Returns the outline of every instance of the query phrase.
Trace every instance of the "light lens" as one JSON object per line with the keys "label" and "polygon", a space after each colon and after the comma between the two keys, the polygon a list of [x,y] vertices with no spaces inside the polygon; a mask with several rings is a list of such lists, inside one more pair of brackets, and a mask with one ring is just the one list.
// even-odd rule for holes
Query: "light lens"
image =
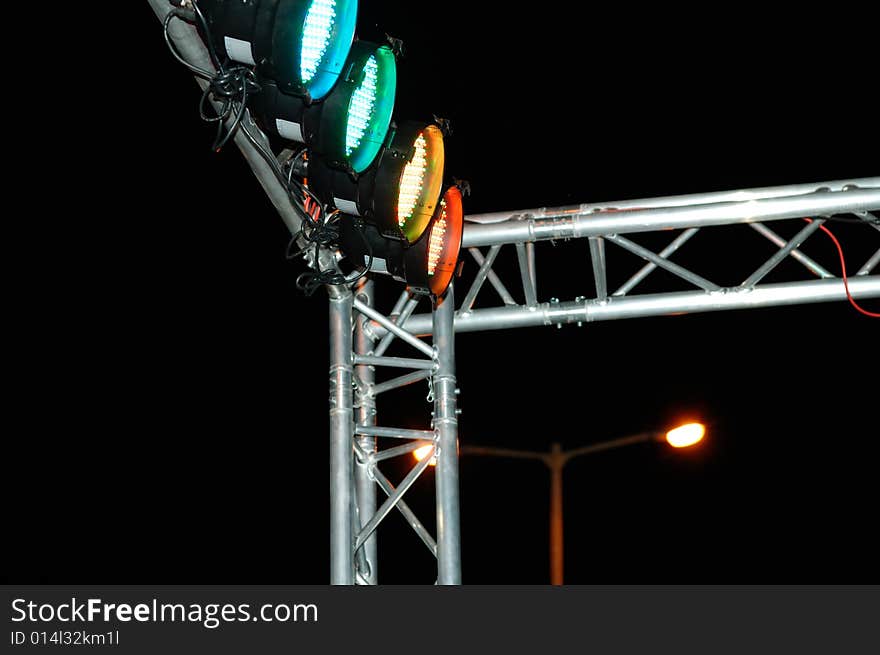
{"label": "light lens", "polygon": [[702,440],[705,434],[705,426],[700,423],[689,423],[670,430],[666,435],[667,442],[673,447],[680,448],[691,446]]}
{"label": "light lens", "polygon": [[443,137],[441,131],[436,126],[430,125],[418,133],[414,143],[414,155],[404,168],[399,184],[397,216],[398,225],[410,244],[419,239],[433,215],[442,182],[444,159]]}
{"label": "light lens", "polygon": [[458,260],[463,229],[463,212],[461,191],[454,185],[444,193],[430,227],[428,236],[426,269],[428,289],[436,296],[443,296],[454,274]]}
{"label": "light lens", "polygon": [[281,0],[280,7],[303,8],[308,2],[308,8],[297,14],[300,18],[295,24],[285,25],[279,21],[279,30],[273,38],[277,48],[285,48],[294,40],[292,44],[296,51],[292,56],[288,54],[289,76],[299,80],[289,80],[305,88],[313,101],[321,100],[331,91],[341,74],[352,45],[357,18],[357,0]]}
{"label": "light lens", "polygon": [[427,143],[424,132],[420,132],[414,143],[415,153],[412,159],[405,167],[401,178],[398,205],[398,226],[403,230],[407,222],[412,218],[415,207],[423,187],[427,163]]}
{"label": "light lens", "polygon": [[375,49],[366,61],[362,70],[362,80],[351,96],[348,108],[345,142],[345,154],[352,169],[357,173],[362,172],[372,164],[386,140],[391,121],[396,91],[396,61],[392,50],[385,45]]}
{"label": "light lens", "polygon": [[300,62],[301,78],[304,84],[310,83],[317,71],[319,65],[327,50],[336,18],[336,0],[314,0],[309,8],[304,21]]}
{"label": "light lens", "polygon": [[427,273],[430,277],[434,275],[442,253],[447,225],[447,216],[446,205],[445,200],[441,202],[440,215],[432,227],[431,230],[428,248]]}
{"label": "light lens", "polygon": [[350,157],[352,153],[360,144],[373,113],[376,99],[376,89],[378,65],[375,55],[371,55],[364,68],[364,80],[353,94],[350,102],[346,135],[346,155]]}

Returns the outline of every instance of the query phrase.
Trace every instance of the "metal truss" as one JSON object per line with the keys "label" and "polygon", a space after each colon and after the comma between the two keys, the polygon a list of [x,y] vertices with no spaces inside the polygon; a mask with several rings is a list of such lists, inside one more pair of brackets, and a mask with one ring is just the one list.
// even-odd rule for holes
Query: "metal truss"
{"label": "metal truss", "polygon": [[[356,288],[329,287],[331,499],[331,582],[335,584],[377,584],[378,576],[376,528],[395,510],[401,513],[424,545],[437,557],[437,583],[461,583],[454,333],[545,325],[579,324],[593,321],[845,300],[844,282],[834,274],[838,263],[825,267],[803,252],[803,245],[830,216],[852,215],[880,232],[874,212],[880,210],[880,177],[842,181],[469,216],[462,243],[480,268],[456,312],[453,289],[427,313],[413,314],[419,300],[405,292],[387,315],[375,309],[372,281],[363,279]],[[777,250],[756,269],[743,272],[740,284],[724,286],[672,259],[699,231],[738,224],[776,245]],[[572,300],[539,300],[535,242],[586,239],[592,271],[591,287]],[[436,457],[436,540],[404,501],[404,496],[429,464],[430,456],[415,464],[396,486],[382,471],[383,463],[408,454],[424,444],[432,444]],[[415,430],[377,425],[377,397],[423,380],[429,380],[434,411],[424,430]],[[239,131],[234,140],[292,234],[299,232],[299,219],[289,203],[287,193],[267,166],[256,145]],[[849,289],[854,298],[880,298],[880,276],[871,274],[880,262],[880,246],[849,278]],[[180,52],[191,62],[210,69],[210,60],[194,28],[176,22],[171,35]],[[493,267],[503,246],[515,248],[523,302],[517,302]],[[610,292],[607,250],[613,247],[630,253],[639,264],[625,282]],[[659,268],[694,288],[646,294],[635,293],[637,286]],[[761,284],[787,257],[801,263],[807,277],[797,281]],[[669,242],[657,252],[636,242],[633,233],[670,232]],[[474,304],[487,280],[496,291],[502,305],[475,308]],[[793,237],[784,238],[765,223],[795,219],[799,227]],[[411,346],[418,357],[397,357],[384,354],[394,338]],[[375,370],[381,367],[404,369],[404,374],[376,383]],[[161,21],[171,8],[166,0],[148,0]],[[420,339],[431,335],[432,345]],[[332,252],[322,254],[332,263]]]}
{"label": "metal truss", "polygon": [[[880,177],[851,180],[567,207],[471,216],[464,230],[464,243],[479,268],[455,315],[455,331],[462,332],[590,322],[616,319],[832,301],[847,299],[843,280],[830,271],[840,270],[838,261],[824,267],[800,249],[830,216],[850,215],[876,230],[880,247],[880,224],[873,211],[880,210]],[[699,273],[673,261],[673,256],[701,230],[741,224],[775,245],[778,249],[756,269],[743,271],[740,284],[724,287]],[[563,302],[554,297],[541,303],[538,296],[535,242],[587,239],[593,279],[591,288],[584,287],[584,294]],[[880,298],[880,276],[870,275],[880,261],[880,248],[849,276],[849,290],[854,298]],[[612,246],[628,252],[639,262],[631,276],[613,291],[608,286],[607,248]],[[493,267],[503,245],[516,249],[519,272],[516,281],[525,302],[518,304]],[[695,288],[648,294],[634,293],[639,283],[659,268]],[[772,284],[760,283],[789,256],[802,265],[806,279]],[[639,244],[629,235],[651,232],[670,234],[668,244],[657,253]],[[475,309],[474,304],[486,281],[495,289],[502,304]],[[794,219],[800,229],[788,240],[764,223]],[[406,322],[408,331],[425,335],[430,329],[429,315],[415,315]],[[720,254],[716,261],[732,259],[730,254]]]}
{"label": "metal truss", "polygon": [[[421,300],[405,291],[387,317],[374,308],[373,282],[363,278],[354,291],[342,287],[330,290],[330,310],[331,572],[332,584],[377,584],[378,573],[376,528],[395,508],[437,560],[437,579],[438,584],[461,584],[459,521],[456,385],[454,359],[453,307],[455,294],[452,290],[433,308],[432,346],[401,327]],[[377,396],[427,379],[433,406],[428,429],[418,430],[377,425]],[[436,540],[402,498],[429,465],[432,457],[437,457],[435,474],[437,533]],[[415,449],[428,444],[433,449],[395,485],[379,467],[388,460],[411,455]],[[420,357],[397,357],[384,354],[395,337],[412,347]],[[375,379],[377,366],[410,371],[377,384]],[[380,340],[370,328],[371,323],[385,328],[385,335]],[[377,487],[386,497],[377,509]]]}

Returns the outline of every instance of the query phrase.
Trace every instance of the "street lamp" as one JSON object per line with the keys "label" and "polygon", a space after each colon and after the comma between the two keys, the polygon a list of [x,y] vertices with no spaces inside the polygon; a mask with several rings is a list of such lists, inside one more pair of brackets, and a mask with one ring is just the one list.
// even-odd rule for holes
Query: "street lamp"
{"label": "street lamp", "polygon": [[[665,442],[676,449],[695,445],[703,439],[706,429],[702,423],[686,423],[666,432],[650,431],[563,451],[559,443],[554,442],[549,452],[543,451],[532,451],[469,445],[461,446],[459,455],[472,455],[537,460],[547,465],[551,473],[550,516],[550,555],[551,585],[563,585],[563,518],[562,499],[563,469],[568,462],[577,457],[615,449],[631,445],[653,441]],[[433,452],[433,446],[429,444],[415,451],[416,458],[420,460]]]}

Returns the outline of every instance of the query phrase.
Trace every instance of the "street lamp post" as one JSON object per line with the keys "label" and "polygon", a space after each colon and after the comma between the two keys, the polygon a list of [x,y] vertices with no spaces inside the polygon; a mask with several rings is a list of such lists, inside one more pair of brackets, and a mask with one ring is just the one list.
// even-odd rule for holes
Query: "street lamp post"
{"label": "street lamp post", "polygon": [[550,507],[550,560],[551,584],[562,585],[564,564],[563,482],[563,471],[566,464],[574,458],[636,444],[654,441],[665,441],[674,447],[688,447],[700,441],[705,433],[705,428],[700,424],[690,423],[666,432],[650,431],[564,451],[560,443],[553,442],[549,451],[532,451],[469,445],[461,446],[460,455],[471,455],[536,460],[543,462],[549,469],[551,474]]}

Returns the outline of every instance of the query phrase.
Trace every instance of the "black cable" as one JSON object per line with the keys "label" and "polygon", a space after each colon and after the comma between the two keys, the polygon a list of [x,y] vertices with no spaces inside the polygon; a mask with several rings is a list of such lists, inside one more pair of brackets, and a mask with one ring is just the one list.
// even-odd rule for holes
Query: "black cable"
{"label": "black cable", "polygon": [[[286,176],[275,155],[249,129],[250,118],[247,112],[248,95],[261,90],[253,70],[245,66],[230,66],[217,55],[208,23],[196,2],[192,2],[192,11],[179,8],[172,9],[163,22],[165,41],[174,57],[195,75],[208,81],[199,102],[199,113],[202,120],[219,124],[212,149],[217,152],[231,139],[239,128],[264,159],[287,194],[301,221],[301,228],[290,240],[285,251],[285,258],[289,260],[305,253],[312,244],[315,248],[314,271],[307,271],[297,277],[296,286],[310,297],[320,286],[350,284],[367,274],[373,265],[373,251],[360,226],[359,231],[369,253],[367,268],[350,278],[335,270],[320,270],[320,247],[334,247],[339,239],[339,209],[327,214],[327,209],[305,184],[293,178],[294,163],[306,154],[304,148],[286,162],[289,167]],[[169,24],[175,18],[188,22],[196,20],[200,23],[209,55],[217,73],[192,65],[181,56],[170,37]],[[307,244],[295,253],[290,250],[302,237]],[[214,116],[205,111],[207,102],[218,102],[219,108],[212,106]],[[231,121],[224,136],[223,127],[227,121]]]}
{"label": "black cable", "polygon": [[[174,57],[196,75],[209,82],[202,95],[199,105],[200,117],[207,122],[217,122],[217,132],[212,148],[215,152],[220,150],[236,132],[246,109],[248,95],[261,91],[254,71],[245,66],[227,66],[218,56],[214,48],[208,25],[197,3],[193,2],[193,13],[180,9],[173,9],[167,14],[163,24],[165,41]],[[169,28],[170,22],[175,18],[185,21],[189,20],[195,15],[202,27],[211,60],[216,70],[215,73],[190,64],[179,54],[170,37]],[[215,115],[210,115],[206,110],[208,101],[221,103],[219,109],[211,105]],[[231,119],[224,137],[223,127],[228,119]]]}
{"label": "black cable", "polygon": [[[365,276],[372,268],[374,257],[372,248],[364,233],[364,226],[362,220],[358,218],[356,222],[357,230],[368,251],[368,260],[364,269],[353,276],[348,277],[337,271],[333,270],[321,271],[319,261],[320,247],[316,242],[315,249],[315,271],[307,271],[300,274],[296,280],[296,287],[309,297],[324,285],[350,285]],[[335,214],[339,214],[338,210]]]}

